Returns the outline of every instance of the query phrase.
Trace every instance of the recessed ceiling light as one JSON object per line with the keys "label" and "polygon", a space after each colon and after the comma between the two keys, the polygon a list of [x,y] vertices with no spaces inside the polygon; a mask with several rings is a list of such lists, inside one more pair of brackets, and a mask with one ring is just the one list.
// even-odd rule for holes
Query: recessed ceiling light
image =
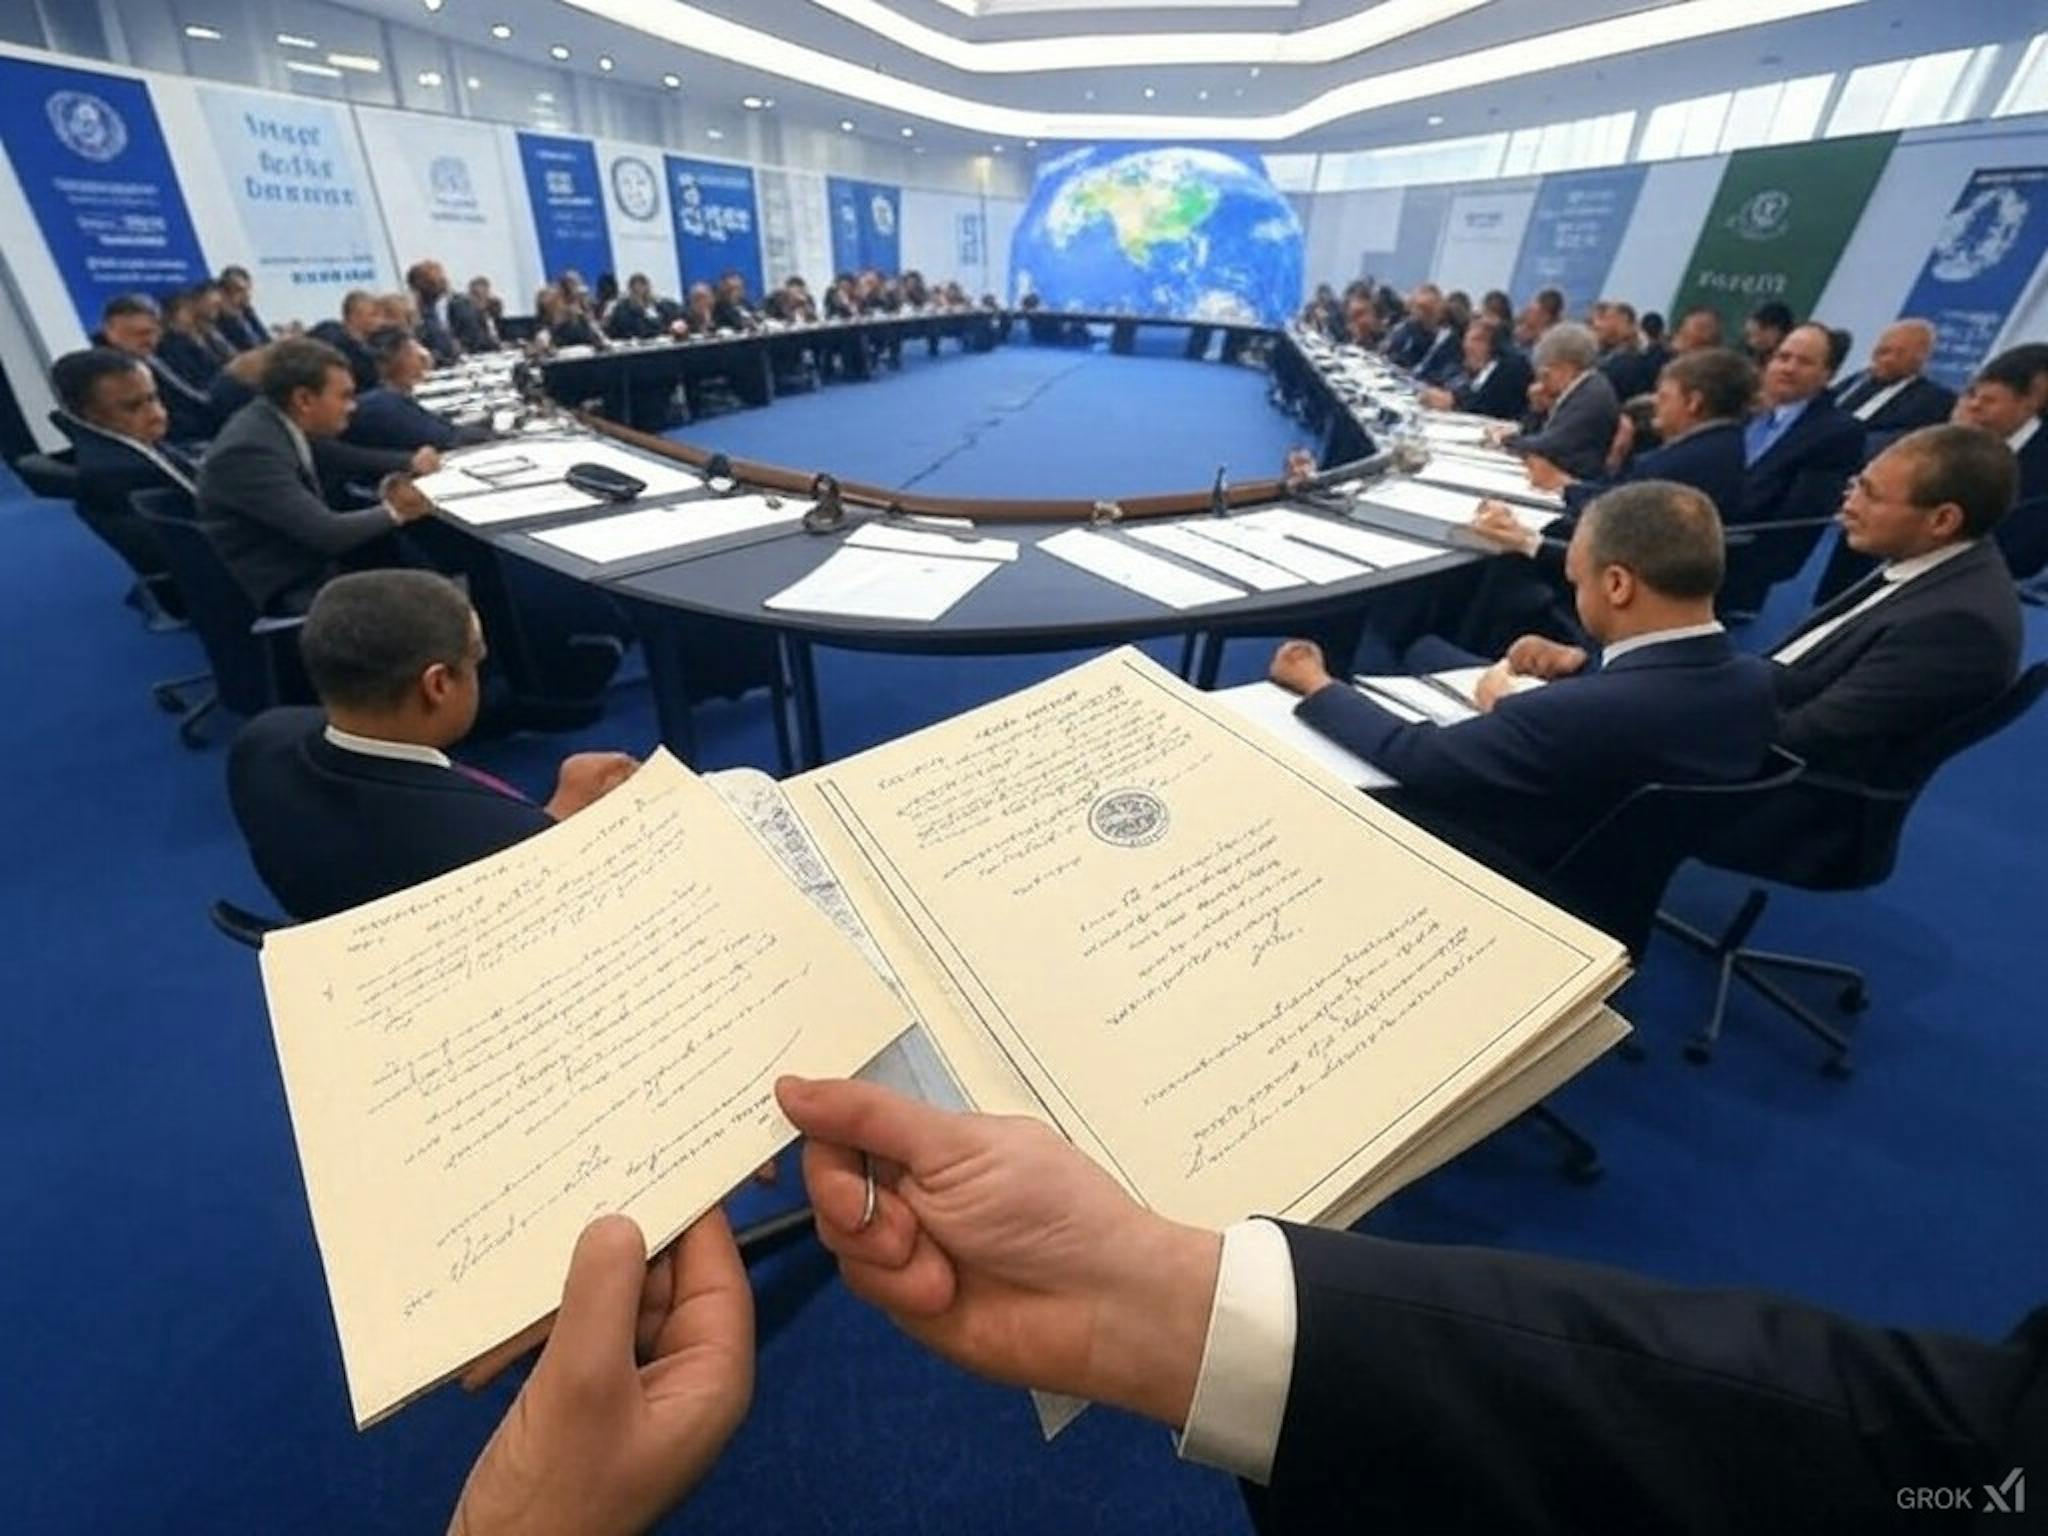
{"label": "recessed ceiling light", "polygon": [[567,46],[558,43],[549,47],[549,55],[557,61],[567,61],[571,56],[571,51]]}
{"label": "recessed ceiling light", "polygon": [[679,76],[673,73],[663,74],[662,83],[667,89],[679,89],[682,83]]}
{"label": "recessed ceiling light", "polygon": [[217,41],[222,39],[223,34],[213,27],[193,24],[183,27],[184,36],[191,39],[205,41]]}
{"label": "recessed ceiling light", "polygon": [[276,40],[280,46],[291,48],[308,50],[317,49],[319,45],[316,40],[289,33],[280,33],[276,35]]}
{"label": "recessed ceiling light", "polygon": [[417,77],[417,83],[424,87],[440,87],[443,83],[443,78],[439,72],[430,70],[420,72]]}
{"label": "recessed ceiling light", "polygon": [[508,24],[500,22],[492,25],[489,31],[492,37],[501,41],[509,39],[513,34],[513,28]]}
{"label": "recessed ceiling light", "polygon": [[543,105],[551,106],[556,102],[553,92],[541,91],[536,93],[535,101]]}
{"label": "recessed ceiling light", "polygon": [[706,138],[713,141],[721,141],[725,136],[723,130],[715,127],[705,129]]}
{"label": "recessed ceiling light", "polygon": [[1035,149],[1038,145],[1038,140],[1034,139],[1027,139],[1025,142],[1025,148]]}
{"label": "recessed ceiling light", "polygon": [[749,94],[741,99],[741,104],[745,109],[753,111],[764,110],[772,104],[771,99]]}
{"label": "recessed ceiling light", "polygon": [[841,131],[849,133],[855,131],[855,125],[853,121],[849,120],[841,120],[838,125]]}
{"label": "recessed ceiling light", "polygon": [[1084,90],[1084,99],[1092,102],[1095,98],[1095,93],[1093,89]]}
{"label": "recessed ceiling light", "polygon": [[920,145],[912,145],[912,152],[921,155],[926,153],[926,146]]}
{"label": "recessed ceiling light", "polygon": [[365,73],[381,73],[381,60],[371,56],[347,53],[329,52],[326,56],[326,62],[337,68]]}
{"label": "recessed ceiling light", "polygon": [[1000,143],[991,145],[992,153],[1000,155],[1004,152],[1004,146]]}
{"label": "recessed ceiling light", "polygon": [[910,138],[914,137],[915,131],[913,127],[905,126],[900,129],[901,136],[905,138]]}
{"label": "recessed ceiling light", "polygon": [[298,60],[287,60],[284,67],[290,72],[323,78],[340,79],[343,72],[328,65]]}
{"label": "recessed ceiling light", "polygon": [[1197,99],[1201,101],[1206,101],[1209,97],[1209,92],[1206,88],[1197,91]]}
{"label": "recessed ceiling light", "polygon": [[1442,114],[1431,113],[1426,118],[1426,125],[1432,127],[1442,125],[1445,120]]}
{"label": "recessed ceiling light", "polygon": [[1253,65],[1249,69],[1248,73],[1251,78],[1258,78],[1261,73],[1261,67],[1257,65]]}
{"label": "recessed ceiling light", "polygon": [[612,72],[615,67],[615,60],[610,56],[601,54],[596,61],[600,72]]}
{"label": "recessed ceiling light", "polygon": [[442,8],[444,0],[422,0],[424,9],[430,13],[438,13]]}
{"label": "recessed ceiling light", "polygon": [[477,91],[482,89],[482,83],[479,77],[470,76],[465,79],[466,88],[471,91]]}
{"label": "recessed ceiling light", "polygon": [[1143,88],[1143,97],[1148,100],[1156,98],[1156,89],[1149,85]]}

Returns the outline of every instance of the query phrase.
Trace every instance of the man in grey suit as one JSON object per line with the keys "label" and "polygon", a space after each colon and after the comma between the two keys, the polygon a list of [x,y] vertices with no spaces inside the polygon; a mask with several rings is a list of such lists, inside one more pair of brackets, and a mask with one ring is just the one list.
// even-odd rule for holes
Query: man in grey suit
{"label": "man in grey suit", "polygon": [[259,398],[240,409],[216,438],[203,462],[198,485],[199,518],[232,574],[259,611],[271,614],[303,613],[339,560],[406,524],[432,514],[433,505],[394,462],[426,471],[432,462],[379,456],[378,504],[360,510],[334,511],[323,495],[312,443],[338,437],[354,409],[355,387],[347,359],[328,345],[307,338],[274,343],[261,373]]}
{"label": "man in grey suit", "polygon": [[1553,402],[1540,427],[1532,432],[1508,432],[1500,435],[1505,447],[1517,454],[1544,458],[1573,478],[1584,479],[1602,476],[1620,417],[1620,402],[1609,379],[1597,368],[1599,346],[1590,328],[1574,323],[1561,323],[1546,330],[1533,348],[1532,359],[1536,383]]}

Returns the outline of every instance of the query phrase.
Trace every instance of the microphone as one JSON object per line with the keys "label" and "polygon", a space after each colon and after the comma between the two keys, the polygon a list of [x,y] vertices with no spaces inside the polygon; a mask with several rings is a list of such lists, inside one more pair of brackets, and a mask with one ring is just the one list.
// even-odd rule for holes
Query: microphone
{"label": "microphone", "polygon": [[1221,518],[1231,515],[1226,492],[1226,475],[1227,465],[1219,465],[1212,487],[1209,510],[1212,516]]}

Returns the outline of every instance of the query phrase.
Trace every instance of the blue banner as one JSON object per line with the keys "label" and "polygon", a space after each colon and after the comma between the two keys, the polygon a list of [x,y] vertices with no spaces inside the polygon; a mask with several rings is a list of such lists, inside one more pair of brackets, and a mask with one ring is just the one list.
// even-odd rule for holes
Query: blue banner
{"label": "blue banner", "polygon": [[603,192],[594,145],[589,140],[521,132],[517,136],[538,237],[543,276],[551,283],[572,268],[592,285],[599,274],[614,270]]}
{"label": "blue banner", "polygon": [[896,186],[828,177],[828,202],[831,213],[833,263],[836,271],[859,271],[871,267],[887,275],[899,271],[901,194]]}
{"label": "blue banner", "polygon": [[1927,374],[1960,390],[1984,361],[2048,249],[2048,167],[1981,169],[1973,174],[1938,233],[1929,257],[1900,314],[1929,320],[1938,336]]}
{"label": "blue banner", "polygon": [[744,166],[695,160],[671,155],[665,157],[669,191],[684,285],[700,282],[715,283],[728,269],[741,273],[749,295],[758,302],[763,290],[758,201],[752,170]]}
{"label": "blue banner", "polygon": [[157,294],[198,281],[208,270],[145,85],[129,79],[0,56],[0,138],[86,331],[96,330],[102,305],[117,294],[139,291]]}
{"label": "blue banner", "polygon": [[1556,287],[1564,293],[1567,313],[1577,313],[1600,296],[1635,207],[1647,168],[1640,164],[1543,177],[1521,243],[1509,290],[1519,304],[1543,287]]}

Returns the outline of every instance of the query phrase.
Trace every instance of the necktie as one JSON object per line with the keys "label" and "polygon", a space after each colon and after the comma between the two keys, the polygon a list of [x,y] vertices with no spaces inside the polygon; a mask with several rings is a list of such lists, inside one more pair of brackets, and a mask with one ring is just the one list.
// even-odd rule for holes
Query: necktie
{"label": "necktie", "polygon": [[451,761],[450,766],[456,773],[493,792],[527,803],[527,797],[509,783],[485,771],[463,763]]}

